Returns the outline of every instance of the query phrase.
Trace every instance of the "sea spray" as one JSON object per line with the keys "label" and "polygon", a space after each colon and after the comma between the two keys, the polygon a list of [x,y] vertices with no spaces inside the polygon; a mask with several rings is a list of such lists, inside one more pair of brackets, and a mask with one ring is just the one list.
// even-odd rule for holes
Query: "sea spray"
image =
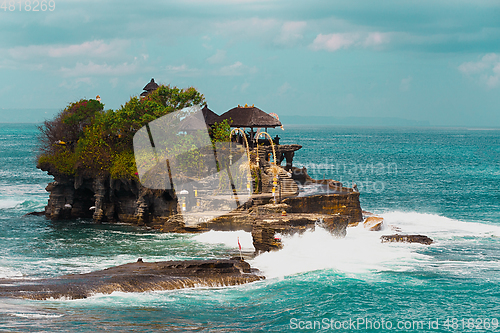
{"label": "sea spray", "polygon": [[[438,215],[425,213],[393,211],[387,213],[381,214],[388,226],[394,226],[400,229],[401,233],[410,234],[423,234],[432,238],[445,239],[452,237],[462,237],[466,236],[481,237],[492,237],[490,236],[500,237],[500,226],[486,223],[468,222],[458,220]],[[387,228],[384,234],[387,234]]]}
{"label": "sea spray", "polygon": [[24,200],[20,200],[4,199],[0,199],[0,209],[12,209],[17,207],[24,202]]}
{"label": "sea spray", "polygon": [[22,277],[22,273],[20,271],[7,267],[4,266],[0,260],[0,279],[11,278],[18,278]]}
{"label": "sea spray", "polygon": [[467,276],[469,280],[476,278],[491,281],[499,281],[498,271],[500,270],[500,257],[498,253],[498,240],[500,236],[500,226],[488,223],[468,222],[428,213],[394,211],[382,214],[388,226],[397,227],[404,234],[422,234],[434,238],[434,243],[429,247],[422,247],[422,252],[430,258],[426,266],[420,268],[426,271],[461,279]]}
{"label": "sea spray", "polygon": [[251,233],[240,230],[238,231],[216,231],[212,230],[205,233],[199,234],[193,237],[193,240],[203,243],[210,244],[222,244],[230,248],[238,249],[238,236],[243,251],[255,251],[255,248],[253,246],[253,241]]}
{"label": "sea spray", "polygon": [[360,225],[349,229],[345,238],[336,238],[323,228],[317,226],[315,230],[308,230],[303,233],[282,237],[283,249],[279,251],[264,253],[250,261],[251,265],[261,270],[267,278],[281,277],[318,270],[331,269],[340,272],[357,274],[390,269],[397,270],[406,270],[409,264],[422,257],[414,251],[414,247],[403,244],[382,244],[380,240],[380,233],[368,231]]}

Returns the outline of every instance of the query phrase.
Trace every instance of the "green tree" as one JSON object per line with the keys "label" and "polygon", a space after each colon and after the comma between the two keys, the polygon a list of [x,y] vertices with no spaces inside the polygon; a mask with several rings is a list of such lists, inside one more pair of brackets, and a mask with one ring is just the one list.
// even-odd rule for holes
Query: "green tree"
{"label": "green tree", "polygon": [[103,111],[104,105],[96,100],[87,100],[83,99],[79,101],[71,103],[52,120],[46,120],[39,128],[40,132],[39,139],[39,149],[38,164],[41,169],[68,175],[74,175],[76,171],[76,163],[77,159],[75,147],[79,139],[84,135],[84,131],[92,124],[95,117]]}
{"label": "green tree", "polygon": [[226,119],[219,123],[216,122],[211,128],[211,137],[213,142],[229,142],[230,140],[230,136],[231,130],[229,121]]}
{"label": "green tree", "polygon": [[162,116],[180,109],[198,104],[203,105],[205,101],[203,95],[192,87],[184,89],[167,86],[161,86],[144,98],[133,97],[118,110],[103,111],[104,105],[95,100],[82,100],[72,103],[52,120],[44,122],[39,128],[41,133],[39,150],[38,165],[41,169],[68,175],[104,176],[109,175],[113,178],[136,178],[136,169],[133,150],[133,137],[136,131],[148,123]]}

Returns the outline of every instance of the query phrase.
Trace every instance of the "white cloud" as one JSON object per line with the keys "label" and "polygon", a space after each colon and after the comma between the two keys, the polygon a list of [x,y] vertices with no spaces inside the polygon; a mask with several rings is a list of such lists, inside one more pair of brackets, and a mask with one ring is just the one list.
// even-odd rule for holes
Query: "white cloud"
{"label": "white cloud", "polygon": [[59,70],[64,76],[69,77],[80,77],[92,75],[95,76],[119,76],[131,74],[137,72],[137,64],[132,64],[124,63],[116,65],[100,64],[96,64],[91,61],[85,64],[78,62],[74,68],[69,68],[63,67]]}
{"label": "white cloud", "polygon": [[242,93],[246,92],[246,91],[250,85],[250,84],[251,83],[245,82],[240,85],[234,85],[232,89],[233,92],[242,92]]}
{"label": "white cloud", "polygon": [[118,86],[119,80],[118,78],[114,77],[115,78],[111,78],[109,81],[112,87],[115,88]]}
{"label": "white cloud", "polygon": [[500,76],[498,75],[490,75],[492,76],[487,76],[484,78],[486,81],[487,86],[491,88],[496,87],[498,85],[500,78]]}
{"label": "white cloud", "polygon": [[96,40],[85,42],[80,44],[51,46],[49,45],[33,45],[13,48],[9,49],[10,57],[24,59],[44,57],[56,58],[73,57],[84,56],[88,58],[91,57],[96,57],[105,58],[114,57],[122,53],[130,45],[129,41],[123,40],[114,40],[109,43],[106,43],[101,40]]}
{"label": "white cloud", "polygon": [[485,55],[478,61],[465,62],[458,66],[459,71],[460,71],[466,75],[473,77],[478,77],[480,81],[487,85],[489,88],[493,88],[497,86],[500,82],[500,55],[494,53],[490,53]]}
{"label": "white cloud", "polygon": [[216,75],[225,76],[238,76],[255,73],[257,71],[256,67],[249,67],[245,65],[239,61],[238,61],[234,63],[234,64],[222,67],[215,73]]}
{"label": "white cloud", "polygon": [[402,79],[400,85],[400,90],[403,91],[408,91],[410,89],[410,85],[412,81],[412,77],[410,76],[406,78],[404,78]]}
{"label": "white cloud", "polygon": [[287,82],[286,81],[283,85],[278,88],[278,94],[281,95],[282,95],[289,91],[291,88],[290,84]]}
{"label": "white cloud", "polygon": [[219,71],[219,75],[226,76],[235,76],[244,74],[242,72],[242,70],[244,65],[240,62],[238,61],[233,64],[228,66],[226,66],[222,67]]}
{"label": "white cloud", "polygon": [[217,32],[222,35],[228,35],[239,40],[249,38],[256,38],[264,36],[268,36],[271,31],[275,31],[279,29],[279,22],[274,19],[270,19],[250,18],[248,19],[242,19],[230,21],[220,22],[215,25]]}
{"label": "white cloud", "polygon": [[74,90],[78,89],[82,87],[82,83],[89,86],[92,86],[92,82],[91,78],[87,77],[80,77],[82,78],[78,78],[71,80],[69,82],[65,80],[60,84],[59,85],[60,88],[64,88],[72,90]]}
{"label": "white cloud", "polygon": [[179,72],[186,71],[188,69],[187,65],[184,64],[179,66],[174,66],[170,65],[166,67],[166,70],[174,72]]}
{"label": "white cloud", "polygon": [[374,32],[370,33],[369,33],[362,43],[366,47],[374,46],[378,46],[389,42],[389,36],[387,33]]}
{"label": "white cloud", "polygon": [[493,72],[497,74],[500,74],[500,62],[498,62],[493,69]]}
{"label": "white cloud", "polygon": [[342,49],[346,49],[352,46],[371,47],[379,46],[389,42],[389,33],[372,32],[370,33],[336,33],[323,35],[322,33],[318,35],[310,46],[310,48],[316,51],[321,50],[326,50],[332,52]]}
{"label": "white cloud", "polygon": [[166,66],[166,70],[171,73],[180,76],[190,76],[188,77],[196,76],[200,74],[200,70],[193,68],[188,67],[186,64],[183,64],[179,66],[171,66],[173,65]]}
{"label": "white cloud", "polygon": [[226,57],[226,51],[224,50],[217,50],[216,53],[207,59],[207,62],[211,64],[215,64],[220,63],[224,61]]}
{"label": "white cloud", "polygon": [[280,45],[291,46],[302,39],[303,39],[303,30],[307,27],[307,23],[303,21],[290,21],[283,23],[281,28],[280,33],[275,40],[276,43]]}
{"label": "white cloud", "polygon": [[333,52],[338,50],[342,48],[347,48],[355,43],[357,37],[352,34],[348,34],[339,33],[335,34],[329,34],[327,35],[319,34],[315,39],[311,45],[312,50],[325,50]]}
{"label": "white cloud", "polygon": [[245,92],[250,85],[248,82],[244,82],[246,83],[243,83],[240,90],[242,91],[240,92]]}

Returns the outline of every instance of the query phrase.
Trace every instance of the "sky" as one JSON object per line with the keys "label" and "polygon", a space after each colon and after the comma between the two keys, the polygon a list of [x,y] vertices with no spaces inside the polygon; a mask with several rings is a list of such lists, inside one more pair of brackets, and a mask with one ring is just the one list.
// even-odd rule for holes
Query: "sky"
{"label": "sky", "polygon": [[424,122],[432,126],[500,127],[500,0],[384,0],[335,1],[331,0],[223,0],[143,1],[51,0],[46,9],[35,12],[28,1],[15,2],[15,8],[0,0],[0,122],[31,122],[49,118],[71,102],[100,95],[106,109],[118,109],[132,97],[139,95],[150,80],[183,88],[193,86],[203,93],[210,109],[220,114],[238,105],[253,104],[267,112],[273,112],[284,118],[288,116],[354,118],[398,118]]}

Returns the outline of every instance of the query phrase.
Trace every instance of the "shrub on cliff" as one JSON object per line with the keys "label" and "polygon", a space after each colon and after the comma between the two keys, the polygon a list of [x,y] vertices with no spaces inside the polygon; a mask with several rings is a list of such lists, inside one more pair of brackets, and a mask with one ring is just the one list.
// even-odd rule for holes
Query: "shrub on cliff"
{"label": "shrub on cliff", "polygon": [[133,136],[141,127],[152,121],[169,113],[191,106],[204,103],[204,96],[192,87],[185,89],[180,89],[176,87],[165,86],[161,86],[146,97],[141,99],[134,97],[112,115],[114,116],[109,119],[109,129],[120,136],[120,142],[128,147],[131,147]]}
{"label": "shrub on cliff", "polygon": [[210,135],[212,139],[213,142],[228,142],[230,141],[230,137],[231,129],[229,121],[225,118],[224,120],[218,123],[217,122],[211,127],[210,131]]}
{"label": "shrub on cliff", "polygon": [[40,143],[39,148],[38,166],[42,169],[67,175],[74,175],[76,171],[76,165],[77,157],[75,152],[75,148],[80,138],[83,136],[85,128],[91,125],[96,115],[102,112],[104,105],[96,100],[87,100],[83,99],[79,101],[71,103],[52,120],[46,120],[39,128],[40,132],[39,139]]}
{"label": "shrub on cliff", "polygon": [[71,103],[60,113],[52,120],[47,120],[39,128],[41,134],[39,138],[40,140],[40,149],[41,153],[51,154],[55,152],[58,146],[54,144],[67,145],[73,147],[81,136],[84,128],[92,123],[92,121],[96,114],[102,111],[105,105],[96,100],[87,100],[83,99],[77,102]]}
{"label": "shrub on cliff", "polygon": [[136,131],[148,123],[162,116],[180,109],[198,104],[204,104],[204,96],[192,87],[184,89],[167,86],[161,86],[143,99],[133,97],[118,110],[103,111],[104,105],[95,100],[82,100],[72,103],[51,121],[47,121],[39,128],[41,132],[38,162],[38,167],[49,172],[70,175],[80,175],[92,177],[109,175],[113,178],[136,178],[136,170],[133,149],[133,137]]}

